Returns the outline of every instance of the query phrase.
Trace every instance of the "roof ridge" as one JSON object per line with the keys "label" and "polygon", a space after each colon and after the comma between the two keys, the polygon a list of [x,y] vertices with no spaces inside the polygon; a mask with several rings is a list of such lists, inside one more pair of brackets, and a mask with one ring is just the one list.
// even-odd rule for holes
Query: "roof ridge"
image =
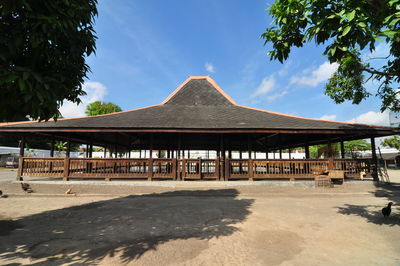
{"label": "roof ridge", "polygon": [[169,102],[184,86],[192,80],[205,79],[211,84],[214,89],[215,89],[225,98],[232,104],[236,106],[237,106],[237,104],[229,95],[225,93],[221,87],[209,76],[190,76],[174,90],[161,104],[163,105]]}

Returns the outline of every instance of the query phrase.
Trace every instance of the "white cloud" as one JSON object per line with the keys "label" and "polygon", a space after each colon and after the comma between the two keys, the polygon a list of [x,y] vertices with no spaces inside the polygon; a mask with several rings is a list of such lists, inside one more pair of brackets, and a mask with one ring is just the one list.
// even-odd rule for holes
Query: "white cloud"
{"label": "white cloud", "polygon": [[258,87],[250,96],[250,98],[254,98],[258,96],[264,95],[274,90],[276,85],[276,81],[273,75],[264,78],[261,83]]}
{"label": "white cloud", "polygon": [[209,74],[215,73],[215,68],[213,64],[211,63],[207,63],[209,62],[205,63],[205,65],[204,65],[207,72],[211,73]]}
{"label": "white cloud", "polygon": [[282,97],[288,93],[288,92],[289,91],[286,90],[282,91],[283,92],[272,94],[274,95],[267,96],[267,101],[271,102],[277,100],[277,99]]}
{"label": "white cloud", "polygon": [[336,121],[337,117],[336,115],[324,115],[320,117],[320,119],[325,120]]}
{"label": "white cloud", "polygon": [[67,101],[64,102],[60,109],[61,114],[65,117],[76,117],[85,116],[86,106],[91,103],[95,101],[100,101],[104,98],[107,93],[107,89],[106,86],[99,82],[86,82],[83,84],[83,88],[87,95],[81,97],[82,103],[78,105],[74,103]]}
{"label": "white cloud", "polygon": [[364,113],[348,121],[348,122],[353,123],[369,124],[374,125],[380,125],[389,126],[389,116],[388,112],[383,112],[383,113],[371,111]]}
{"label": "white cloud", "polygon": [[335,63],[331,64],[327,61],[326,61],[317,68],[313,70],[311,70],[309,74],[299,77],[301,76],[293,76],[290,80],[290,84],[306,85],[314,87],[330,78],[335,71],[337,70],[339,64]]}

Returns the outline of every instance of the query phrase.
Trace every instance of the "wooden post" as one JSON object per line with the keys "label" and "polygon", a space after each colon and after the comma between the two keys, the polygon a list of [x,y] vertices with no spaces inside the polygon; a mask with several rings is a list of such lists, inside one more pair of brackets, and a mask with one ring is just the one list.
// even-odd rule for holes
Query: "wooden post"
{"label": "wooden post", "polygon": [[89,158],[92,158],[93,156],[93,144],[90,144],[89,149]]}
{"label": "wooden post", "polygon": [[370,140],[371,144],[372,158],[372,165],[373,167],[372,172],[372,176],[374,180],[375,181],[379,181],[378,174],[378,169],[379,165],[378,164],[378,160],[376,152],[375,138],[373,136]]}
{"label": "wooden post", "polygon": [[305,155],[306,159],[309,159],[310,157],[309,145],[307,144],[306,143],[305,150]]}
{"label": "wooden post", "polygon": [[55,140],[53,135],[51,142],[50,157],[54,157],[55,144]]}
{"label": "wooden post", "polygon": [[[53,135],[51,141],[50,153],[50,157],[54,157],[54,152],[55,140]],[[54,171],[53,170],[53,163],[54,162],[50,161],[49,168],[50,172]]]}
{"label": "wooden post", "polygon": [[187,165],[186,159],[183,158],[181,161],[182,163],[181,179],[182,180],[184,181],[186,176],[186,163]]}
{"label": "wooden post", "polygon": [[254,174],[253,167],[253,161],[254,160],[250,159],[248,161],[248,169],[249,177],[249,181],[253,181]]}
{"label": "wooden post", "polygon": [[107,154],[107,149],[108,148],[104,147],[104,153],[103,157],[106,158]]}
{"label": "wooden post", "polygon": [[288,148],[289,159],[291,159],[291,150],[292,149]]}
{"label": "wooden post", "polygon": [[69,158],[70,157],[71,143],[71,139],[72,138],[68,137],[67,145],[66,158]]}
{"label": "wooden post", "polygon": [[344,141],[342,141],[340,142],[341,154],[341,158],[344,159],[345,159],[345,152]]}
{"label": "wooden post", "polygon": [[151,158],[149,159],[148,160],[148,181],[152,181],[153,175],[153,159]]}
{"label": "wooden post", "polygon": [[172,171],[174,176],[173,179],[176,180],[177,180],[178,176],[177,169],[177,159],[173,158],[175,159],[172,159],[172,168],[173,166]]}
{"label": "wooden post", "polygon": [[282,159],[282,149],[279,149],[279,159]]}
{"label": "wooden post", "polygon": [[221,165],[221,176],[219,176],[223,179],[221,180],[225,180],[225,157],[224,142],[224,137],[222,133],[220,136],[220,147],[221,157],[220,161]]}
{"label": "wooden post", "polygon": [[25,142],[25,138],[26,137],[22,136],[20,141],[19,142],[19,161],[17,177],[16,179],[19,181],[22,181],[23,179],[22,174],[23,176],[23,167],[24,167],[23,163]]}
{"label": "wooden post", "polygon": [[69,173],[70,159],[71,158],[68,157],[64,158],[64,164],[63,179],[64,181],[68,181],[69,179]]}
{"label": "wooden post", "polygon": [[270,151],[266,150],[265,155],[266,159],[268,159],[268,152]]}

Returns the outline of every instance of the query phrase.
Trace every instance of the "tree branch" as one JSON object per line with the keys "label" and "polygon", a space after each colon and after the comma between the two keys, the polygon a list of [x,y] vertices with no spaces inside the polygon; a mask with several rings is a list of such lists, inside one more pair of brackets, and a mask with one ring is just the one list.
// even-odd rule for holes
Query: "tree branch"
{"label": "tree branch", "polygon": [[398,75],[398,74],[390,72],[386,72],[378,71],[374,69],[364,68],[362,68],[362,70],[367,72],[371,74],[380,75],[387,77],[393,77]]}

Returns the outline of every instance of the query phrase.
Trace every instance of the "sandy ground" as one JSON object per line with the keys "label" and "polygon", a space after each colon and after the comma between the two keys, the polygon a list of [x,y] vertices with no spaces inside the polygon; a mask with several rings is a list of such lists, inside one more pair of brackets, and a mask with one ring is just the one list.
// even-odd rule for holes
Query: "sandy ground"
{"label": "sandy ground", "polygon": [[[9,194],[8,198],[0,199],[0,265],[91,265],[95,264],[110,265],[400,265],[400,182],[400,171],[393,171],[389,173],[394,184],[377,186],[370,182],[359,184],[347,184],[330,188],[245,186],[217,188],[203,187],[182,188],[84,185],[73,185],[73,190],[77,195],[65,195],[63,191],[72,186],[64,185],[32,184],[35,193],[23,194],[17,183],[12,183],[16,171],[1,170],[0,175],[0,189]],[[391,216],[385,220],[379,212],[389,201],[394,202]]]}

